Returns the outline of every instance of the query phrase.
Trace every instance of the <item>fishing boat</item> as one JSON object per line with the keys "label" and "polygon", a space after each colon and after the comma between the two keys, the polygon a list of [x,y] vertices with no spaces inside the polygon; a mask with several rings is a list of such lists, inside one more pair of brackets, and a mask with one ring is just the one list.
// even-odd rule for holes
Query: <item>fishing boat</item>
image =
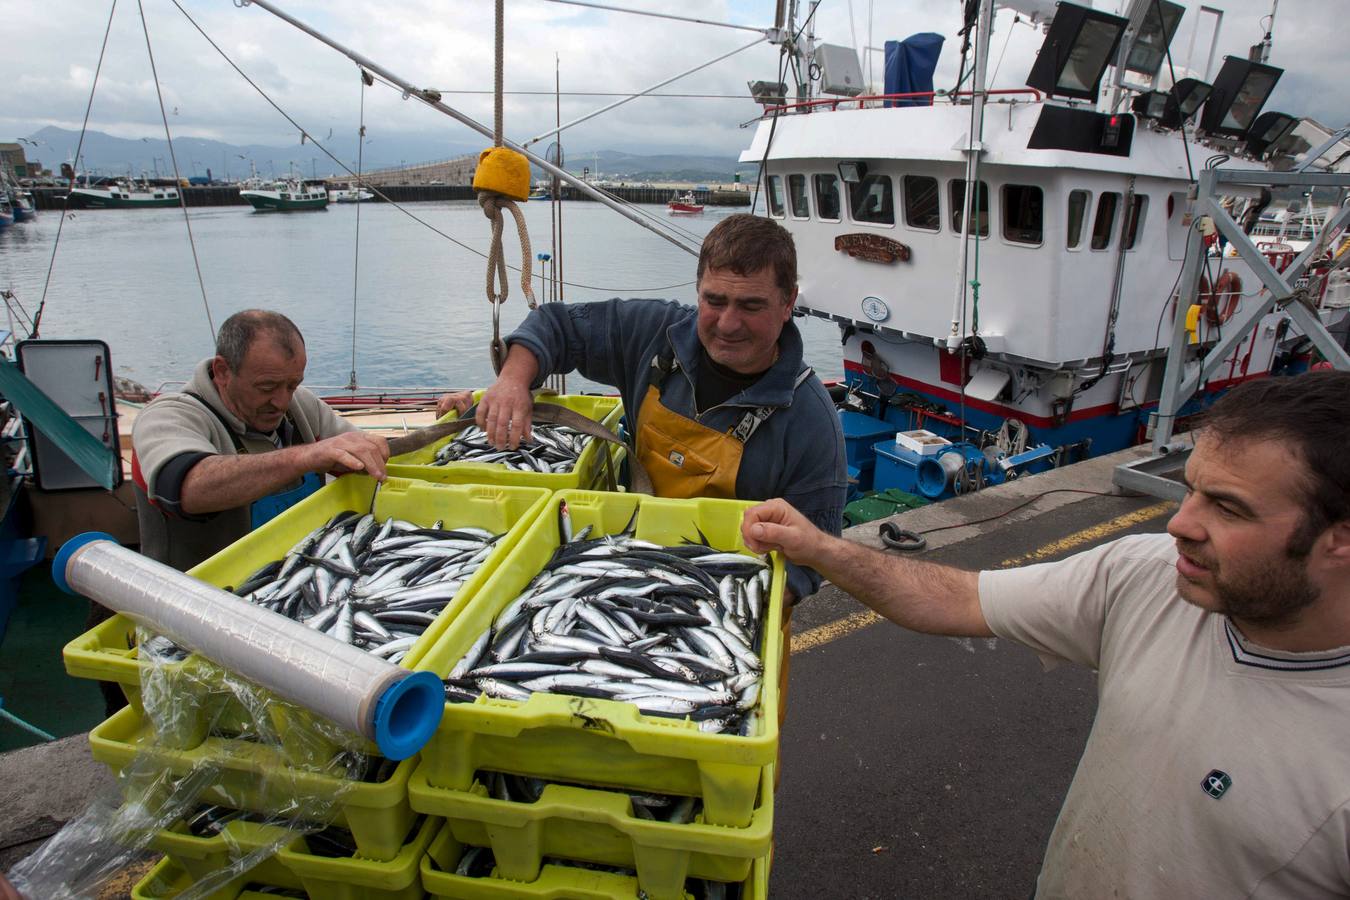
{"label": "fishing boat", "polygon": [[[1073,3],[1003,2],[1048,30],[1024,89],[987,90],[987,45],[975,42],[971,91],[937,92],[931,84],[943,38],[926,34],[888,44],[884,93],[864,96],[859,61],[850,48],[806,43],[821,71],[822,94],[784,105],[769,105],[740,161],[760,163],[768,213],[796,237],[800,278],[799,312],[838,322],[853,410],[864,412],[876,435],[911,430],[936,437],[943,447],[929,484],[917,477],[918,466],[934,446],[885,445],[895,460],[867,457],[855,474],[868,487],[869,465],[897,476],[886,484],[940,498],[1042,467],[1120,449],[1145,439],[1157,413],[1177,303],[1194,310],[1189,335],[1192,360],[1219,346],[1228,325],[1269,296],[1246,258],[1208,257],[1198,293],[1177,295],[1195,223],[1191,212],[1200,161],[1222,166],[1235,216],[1259,215],[1260,191],[1239,183],[1244,171],[1265,174],[1283,139],[1298,119],[1261,109],[1282,71],[1261,61],[1227,56],[1217,76],[1169,81],[1160,72],[1184,8],[1175,3],[1134,0],[1120,17]],[[1287,310],[1275,307],[1222,356],[1222,365],[1179,415],[1186,416],[1238,381],[1307,367],[1309,343]],[[967,4],[967,27],[988,39],[995,4]],[[1343,324],[1347,309],[1320,296],[1314,313],[1325,327]]]}
{"label": "fishing boat", "polygon": [[36,217],[36,207],[32,193],[19,187],[15,182],[2,174],[0,174],[0,195],[7,198],[11,208],[15,222],[27,221]]}
{"label": "fishing boat", "polygon": [[15,214],[7,195],[0,191],[0,230],[13,224],[16,220]]}
{"label": "fishing boat", "polygon": [[668,210],[673,213],[688,214],[700,213],[704,211],[704,205],[699,202],[692,191],[687,191],[683,194],[672,195],[667,204]]}
{"label": "fishing boat", "polygon": [[240,191],[240,197],[248,202],[257,212],[274,211],[288,212],[326,209],[330,198],[327,190],[321,185],[310,185],[296,179],[288,179],[245,189]]}
{"label": "fishing boat", "polygon": [[36,207],[33,195],[30,191],[16,189],[10,193],[10,200],[16,222],[28,221],[36,218]]}
{"label": "fishing boat", "polygon": [[155,186],[144,180],[123,179],[108,185],[92,186],[88,185],[71,187],[68,203],[74,208],[142,208],[171,207],[180,205],[178,188],[174,187]]}
{"label": "fishing boat", "polygon": [[358,186],[353,188],[350,184],[343,183],[335,185],[328,191],[329,201],[336,203],[354,203],[368,201],[374,199],[374,193],[365,188]]}

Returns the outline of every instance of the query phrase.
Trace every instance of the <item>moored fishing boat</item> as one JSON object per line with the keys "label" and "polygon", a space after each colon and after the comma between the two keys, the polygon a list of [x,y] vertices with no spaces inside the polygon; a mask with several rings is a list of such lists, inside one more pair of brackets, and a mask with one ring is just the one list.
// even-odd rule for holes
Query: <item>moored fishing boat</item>
{"label": "moored fishing boat", "polygon": [[353,203],[373,200],[375,195],[369,190],[360,186],[353,187],[349,184],[338,184],[328,191],[330,201],[336,203]]}
{"label": "moored fishing boat", "polygon": [[36,207],[32,193],[19,187],[16,183],[0,172],[0,197],[4,197],[8,200],[15,222],[27,221],[36,217]]}
{"label": "moored fishing boat", "polygon": [[109,185],[91,186],[87,185],[71,187],[69,198],[70,205],[77,208],[149,208],[178,206],[180,202],[178,188],[152,185],[145,181],[127,180],[117,181]]}
{"label": "moored fishing boat", "polygon": [[330,199],[327,190],[321,185],[310,185],[298,180],[289,179],[271,184],[240,190],[240,197],[248,202],[257,211],[297,211],[318,210],[326,208]]}
{"label": "moored fishing boat", "polygon": [[11,192],[10,200],[16,222],[32,220],[36,217],[36,206],[31,192],[17,189]]}
{"label": "moored fishing boat", "polygon": [[[1214,395],[1243,380],[1307,367],[1306,328],[1280,306],[1258,312],[1270,295],[1249,258],[1210,257],[1198,292],[1180,278],[1200,213],[1193,212],[1199,160],[1222,167],[1231,189],[1224,208],[1254,223],[1261,208],[1259,186],[1273,158],[1292,159],[1281,142],[1298,120],[1283,113],[1259,113],[1283,70],[1259,61],[1229,56],[1211,82],[1185,77],[1171,84],[1164,71],[1168,43],[1185,11],[1179,4],[1135,0],[1122,17],[1067,3],[1016,2],[967,6],[966,27],[988,39],[996,5],[1034,14],[1049,34],[1023,89],[989,90],[985,80],[987,46],[976,44],[972,91],[933,91],[940,35],[887,43],[887,85],[881,95],[862,96],[860,66],[850,48],[808,44],[798,51],[824,63],[821,91],[838,95],[768,107],[741,162],[762,162],[768,213],[796,236],[801,276],[798,310],[839,322],[853,407],[895,431],[929,429],[944,442],[930,483],[916,475],[925,454],[895,444],[899,487],[937,498],[1003,480],[1021,468],[1060,464],[1126,447],[1145,439],[1159,409],[1175,309],[1192,308],[1191,358],[1222,346],[1222,365],[1180,415],[1196,412]],[[1318,299],[1314,312],[1324,328],[1343,324],[1347,309]],[[1235,345],[1223,342],[1249,314],[1260,319]],[[1264,254],[1272,265],[1288,265],[1292,257]]]}

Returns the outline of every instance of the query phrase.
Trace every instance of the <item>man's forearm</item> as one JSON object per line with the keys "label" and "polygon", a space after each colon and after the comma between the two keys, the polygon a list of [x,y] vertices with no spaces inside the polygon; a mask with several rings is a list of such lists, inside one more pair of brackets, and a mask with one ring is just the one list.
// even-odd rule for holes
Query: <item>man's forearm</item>
{"label": "man's forearm", "polygon": [[528,389],[532,386],[540,371],[540,364],[534,353],[523,344],[516,343],[510,345],[506,359],[498,376],[499,381],[505,379],[517,383],[522,384]]}
{"label": "man's forearm", "polygon": [[843,538],[828,536],[818,559],[804,560],[834,584],[883,616],[909,629],[925,633],[967,636],[993,636],[980,609],[978,594],[978,573],[892,556]]}
{"label": "man's forearm", "polygon": [[204,458],[189,470],[182,484],[180,505],[183,511],[192,515],[208,514],[249,504],[293,483],[308,473],[309,445],[299,445],[271,452],[259,454],[215,455]]}

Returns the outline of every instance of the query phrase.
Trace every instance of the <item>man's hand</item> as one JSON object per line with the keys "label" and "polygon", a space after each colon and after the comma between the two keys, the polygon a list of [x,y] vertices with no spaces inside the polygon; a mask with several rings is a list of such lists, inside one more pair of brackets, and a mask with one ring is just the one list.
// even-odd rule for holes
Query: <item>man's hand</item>
{"label": "man's hand", "polygon": [[436,414],[438,418],[442,417],[452,410],[456,412],[457,416],[461,416],[473,406],[473,396],[471,391],[458,391],[444,394],[439,397],[436,404]]}
{"label": "man's hand", "polygon": [[389,453],[388,443],[385,438],[358,431],[343,433],[319,442],[304,446],[307,451],[306,463],[308,470],[313,472],[342,474],[356,472],[363,472],[381,481],[386,477],[386,463]]}
{"label": "man's hand", "polygon": [[760,553],[778,550],[795,563],[816,567],[831,538],[783,499],[774,499],[746,510],[741,527],[743,540],[751,550]]}
{"label": "man's hand", "polygon": [[533,399],[530,388],[539,372],[539,363],[533,353],[522,344],[512,344],[495,383],[484,392],[478,404],[476,423],[485,432],[490,444],[499,449],[516,449],[522,442],[530,440]]}
{"label": "man's hand", "polygon": [[22,896],[3,875],[0,875],[0,900],[23,900]]}
{"label": "man's hand", "polygon": [[521,443],[530,439],[530,428],[533,409],[533,397],[527,385],[500,378],[496,383],[485,391],[480,400],[476,417],[477,425],[484,430],[490,443],[500,449],[516,449]]}

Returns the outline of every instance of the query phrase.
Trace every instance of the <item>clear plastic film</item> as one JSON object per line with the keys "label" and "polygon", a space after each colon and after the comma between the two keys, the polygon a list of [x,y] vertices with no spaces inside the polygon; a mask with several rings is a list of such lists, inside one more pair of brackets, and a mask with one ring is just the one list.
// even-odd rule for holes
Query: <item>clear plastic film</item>
{"label": "clear plastic film", "polygon": [[384,761],[365,755],[363,739],[196,656],[188,658],[168,640],[138,628],[138,644],[142,648],[141,725],[121,748],[129,757],[117,774],[117,784],[9,873],[10,880],[25,897],[59,900],[97,895],[99,887],[150,849],[173,854],[172,844],[193,843],[212,846],[209,869],[175,900],[193,900],[210,895],[304,837],[329,827],[340,816],[346,798]]}
{"label": "clear plastic film", "polygon": [[56,560],[69,587],[159,631],[226,668],[273,687],[295,703],[320,714],[351,731],[375,738],[375,709],[383,694],[410,673],[267,609],[238,602],[238,598],[107,540],[88,540]]}

